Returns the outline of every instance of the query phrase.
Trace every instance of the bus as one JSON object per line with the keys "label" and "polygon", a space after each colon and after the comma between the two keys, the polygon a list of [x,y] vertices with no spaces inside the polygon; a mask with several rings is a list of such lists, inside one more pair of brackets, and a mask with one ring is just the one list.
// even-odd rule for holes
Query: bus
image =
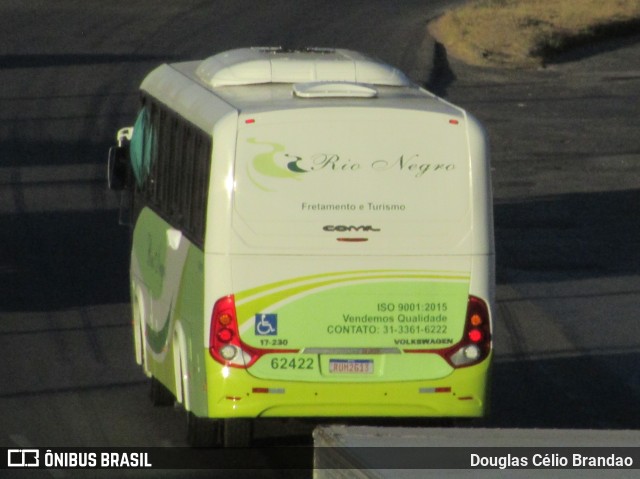
{"label": "bus", "polygon": [[150,379],[153,404],[180,404],[186,410],[188,441],[195,445],[248,446],[255,422],[261,418],[367,418],[478,418],[486,414],[492,349],[492,322],[494,306],[494,248],[489,154],[484,130],[473,116],[415,84],[397,69],[361,53],[342,49],[290,50],[258,47],[230,50],[202,60],[160,65],[141,82],[141,108],[133,126],[121,129],[109,155],[109,187],[121,191],[132,231],[130,282],[135,359]]}

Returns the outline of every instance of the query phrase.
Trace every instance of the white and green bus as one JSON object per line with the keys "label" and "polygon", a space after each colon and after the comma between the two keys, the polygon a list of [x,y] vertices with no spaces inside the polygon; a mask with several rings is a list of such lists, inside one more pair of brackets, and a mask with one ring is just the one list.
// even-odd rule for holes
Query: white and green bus
{"label": "white and green bus", "polygon": [[396,69],[353,51],[322,49],[292,51],[270,48],[248,48],[224,52],[201,61],[160,65],[141,84],[142,106],[134,126],[119,131],[119,145],[110,151],[110,187],[127,192],[132,228],[130,279],[136,359],[152,382],[152,398],[156,404],[179,402],[187,412],[189,440],[194,444],[247,445],[255,418],[481,417],[485,414],[492,348],[492,319],[494,287],[494,253],[489,159],[483,130],[472,116],[414,84]]}

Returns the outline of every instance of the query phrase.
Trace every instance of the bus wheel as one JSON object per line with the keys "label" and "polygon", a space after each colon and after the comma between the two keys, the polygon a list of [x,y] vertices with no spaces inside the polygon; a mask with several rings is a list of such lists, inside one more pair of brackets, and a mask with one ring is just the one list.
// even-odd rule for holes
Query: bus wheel
{"label": "bus wheel", "polygon": [[225,419],[223,425],[223,443],[224,447],[247,447],[251,445],[253,424],[252,419]]}
{"label": "bus wheel", "polygon": [[187,443],[192,447],[220,447],[220,420],[197,417],[191,412],[187,410]]}
{"label": "bus wheel", "polygon": [[158,407],[169,406],[173,406],[175,401],[173,394],[159,381],[154,377],[150,377],[150,385],[149,396],[153,405]]}

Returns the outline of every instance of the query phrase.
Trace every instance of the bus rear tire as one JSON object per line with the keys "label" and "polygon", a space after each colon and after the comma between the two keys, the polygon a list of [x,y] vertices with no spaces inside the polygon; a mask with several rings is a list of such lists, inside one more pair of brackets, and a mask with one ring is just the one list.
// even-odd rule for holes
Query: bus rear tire
{"label": "bus rear tire", "polygon": [[175,401],[173,394],[157,379],[154,377],[150,377],[150,383],[149,396],[153,405],[159,407],[173,406]]}
{"label": "bus rear tire", "polygon": [[221,444],[220,432],[221,421],[219,420],[208,418],[202,418],[194,415],[191,411],[187,411],[187,443],[192,447],[219,447]]}
{"label": "bus rear tire", "polygon": [[250,419],[241,418],[237,419],[225,419],[223,422],[223,445],[225,448],[232,447],[249,447],[251,444],[253,432],[253,421]]}

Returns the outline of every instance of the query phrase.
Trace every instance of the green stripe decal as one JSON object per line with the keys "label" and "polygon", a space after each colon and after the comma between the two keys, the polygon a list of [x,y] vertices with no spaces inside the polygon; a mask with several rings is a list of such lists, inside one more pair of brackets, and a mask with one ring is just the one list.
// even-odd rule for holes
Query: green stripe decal
{"label": "green stripe decal", "polygon": [[[236,308],[243,340],[254,346],[278,345],[296,348],[339,347],[393,347],[424,346],[445,347],[458,340],[462,334],[469,286],[469,276],[457,273],[406,271],[356,271],[303,277],[279,282],[236,294]],[[268,335],[257,330],[255,317],[265,321],[266,316],[273,323]]]}
{"label": "green stripe decal", "polygon": [[170,305],[168,314],[162,328],[156,331],[148,324],[146,325],[145,332],[147,342],[154,353],[159,354],[163,352],[168,342],[169,332],[171,323],[170,319],[171,317],[172,305]]}
{"label": "green stripe decal", "polygon": [[392,277],[405,279],[418,277],[419,278],[441,280],[468,280],[470,275],[458,272],[430,271],[402,270],[357,270],[353,271],[336,272],[305,276],[280,281],[263,285],[236,293],[236,301],[243,301],[250,297],[289,285],[297,283],[307,282],[312,280],[328,278],[334,277],[339,278],[346,276],[366,278],[372,275],[383,275],[386,277]]}
{"label": "green stripe decal", "polygon": [[[235,295],[236,299],[238,318],[241,323],[254,313],[289,297],[298,295],[303,292],[338,284],[368,280],[372,281],[384,279],[400,281],[416,280],[429,281],[469,281],[469,275],[439,272],[430,272],[383,270],[374,270],[372,271],[357,271],[305,276],[273,283],[240,292]],[[280,289],[298,283],[306,283],[285,289]],[[326,278],[326,280],[309,282],[313,280]],[[252,296],[257,296],[256,299],[248,301]]]}

